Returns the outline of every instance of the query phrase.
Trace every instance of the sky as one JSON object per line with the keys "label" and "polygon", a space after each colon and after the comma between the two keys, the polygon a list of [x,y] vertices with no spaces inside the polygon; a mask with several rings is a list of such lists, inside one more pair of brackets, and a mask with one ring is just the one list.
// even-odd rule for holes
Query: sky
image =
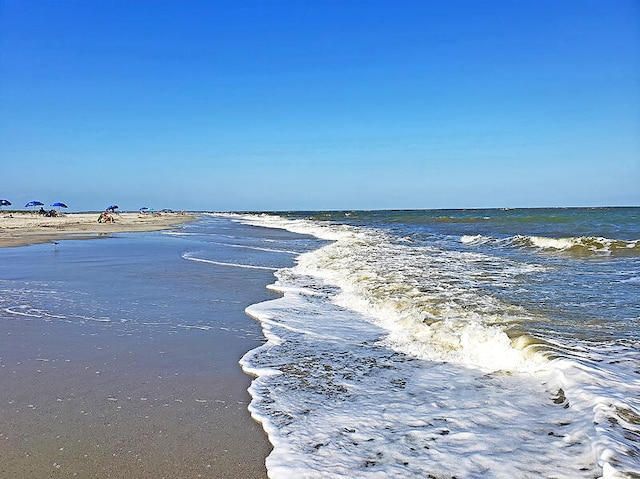
{"label": "sky", "polygon": [[143,206],[201,211],[226,211],[603,206],[640,206],[640,3],[636,0],[296,0],[0,0],[0,196],[20,208],[30,200],[67,203],[70,211],[100,210],[113,203],[129,211]]}

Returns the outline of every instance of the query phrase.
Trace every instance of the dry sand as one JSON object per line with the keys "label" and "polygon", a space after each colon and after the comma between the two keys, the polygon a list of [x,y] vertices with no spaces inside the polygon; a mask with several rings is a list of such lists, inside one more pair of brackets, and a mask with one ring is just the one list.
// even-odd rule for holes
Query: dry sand
{"label": "dry sand", "polygon": [[0,215],[0,247],[11,247],[69,239],[94,238],[120,232],[136,232],[168,229],[180,224],[195,220],[198,215],[179,213],[158,213],[154,214],[122,213],[113,215],[114,223],[98,223],[99,213],[76,213],[64,214],[58,217],[46,217],[33,212],[6,212]]}

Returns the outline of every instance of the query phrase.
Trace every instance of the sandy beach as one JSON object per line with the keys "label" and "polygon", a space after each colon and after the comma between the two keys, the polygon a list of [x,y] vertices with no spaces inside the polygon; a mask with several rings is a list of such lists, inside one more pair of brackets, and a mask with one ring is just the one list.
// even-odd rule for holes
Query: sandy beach
{"label": "sandy beach", "polygon": [[69,239],[94,238],[120,232],[136,232],[161,230],[171,228],[179,224],[194,221],[198,215],[179,213],[125,213],[113,214],[114,222],[98,222],[99,213],[75,213],[63,214],[57,217],[46,217],[33,212],[3,212],[0,216],[0,247],[13,247]]}

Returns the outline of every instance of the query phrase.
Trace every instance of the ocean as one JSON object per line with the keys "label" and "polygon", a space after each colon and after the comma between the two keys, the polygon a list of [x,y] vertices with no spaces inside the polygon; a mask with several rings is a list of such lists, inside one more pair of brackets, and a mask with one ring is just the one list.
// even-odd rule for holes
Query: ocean
{"label": "ocean", "polygon": [[[114,235],[110,239],[69,241],[0,250],[0,320],[13,324],[72,327],[95,343],[108,337],[111,344],[136,338],[179,338],[183,348],[197,338],[201,350],[210,338],[244,342],[249,350],[238,365],[253,377],[250,403],[241,405],[263,426],[273,447],[266,461],[269,478],[555,478],[640,477],[640,208],[569,208],[565,209],[499,209],[203,214],[200,220],[171,231]],[[66,365],[74,353],[67,350],[57,363],[42,351],[32,351],[19,367]],[[204,375],[211,359],[198,349],[198,372]],[[186,395],[168,398],[165,411],[188,400]],[[163,342],[162,358],[170,365],[171,345]],[[229,313],[246,308],[246,325]],[[116,405],[127,405],[115,392],[106,399]],[[8,359],[0,356],[0,374],[7,373]]]}
{"label": "ocean", "polygon": [[369,477],[482,478],[553,478],[640,477],[640,208],[574,208],[566,209],[483,209],[461,210],[302,212],[236,216],[236,222],[286,230],[315,238],[298,250],[274,241],[269,249],[295,254],[295,266],[276,270],[272,289],[283,296],[248,307],[246,313],[260,321],[268,341],[242,358],[243,369],[257,376],[251,387],[251,413],[262,423],[274,447],[266,463],[271,478]]}

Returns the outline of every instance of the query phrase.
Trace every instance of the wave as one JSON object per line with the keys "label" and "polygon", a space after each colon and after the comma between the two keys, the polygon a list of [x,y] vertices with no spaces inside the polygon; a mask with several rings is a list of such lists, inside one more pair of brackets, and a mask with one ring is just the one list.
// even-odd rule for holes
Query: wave
{"label": "wave", "polygon": [[460,238],[460,242],[464,244],[473,244],[473,245],[489,243],[495,242],[498,240],[495,238],[489,237],[478,234],[479,235],[464,235]]}
{"label": "wave", "polygon": [[518,235],[501,239],[483,235],[464,235],[460,237],[460,243],[471,245],[493,244],[524,248],[531,248],[540,251],[565,252],[580,256],[589,256],[593,255],[606,256],[635,256],[640,255],[640,239],[631,241],[592,236],[566,237],[558,238],[530,235]]}
{"label": "wave", "polygon": [[[294,232],[312,235],[333,242],[321,248],[299,256],[295,274],[320,278],[324,284],[339,287],[332,301],[340,306],[361,313],[389,332],[385,341],[395,349],[422,359],[455,363],[487,371],[536,369],[541,358],[536,359],[528,348],[519,348],[505,330],[519,322],[520,309],[478,292],[470,284],[457,280],[462,275],[469,277],[482,274],[478,269],[489,259],[483,255],[445,251],[427,247],[417,248],[410,244],[398,243],[380,231],[304,220],[286,220],[269,216],[244,217],[252,224],[289,229]],[[522,274],[522,268],[505,266],[501,281],[508,280],[508,276]]]}
{"label": "wave", "polygon": [[[355,312],[386,332],[374,343],[414,358],[477,370],[489,377],[537,378],[552,393],[550,401],[575,417],[573,441],[584,446],[588,444],[606,477],[612,477],[617,469],[633,470],[623,451],[635,452],[639,449],[625,440],[627,434],[640,434],[638,404],[631,400],[617,399],[608,392],[620,364],[605,365],[592,357],[591,349],[584,355],[579,354],[580,348],[525,334],[527,322],[533,318],[533,313],[489,295],[479,287],[479,281],[500,281],[500,286],[509,284],[512,276],[537,273],[505,258],[465,251],[453,251],[400,241],[377,229],[268,217],[244,217],[251,224],[285,229],[333,241],[317,250],[299,255],[297,267],[277,272],[278,282],[275,287],[290,299],[304,289],[314,292],[306,298],[316,306],[308,315],[326,315],[327,320],[338,313],[326,314],[327,302],[346,311]],[[569,251],[577,245],[592,254],[605,248],[602,238],[579,238],[559,239],[523,236],[501,239],[480,235],[470,235],[461,237],[461,242],[468,244],[498,242],[511,246]],[[248,311],[261,319],[270,346],[283,343],[282,335],[273,334],[276,326],[304,331],[326,321],[301,322],[297,313],[295,320],[276,321],[272,315],[254,308]],[[293,366],[277,363],[274,368],[255,372],[260,376],[274,375]],[[609,251],[616,247],[637,248],[637,242],[612,242],[605,244]],[[626,393],[619,397],[633,397],[635,386],[614,385]],[[596,440],[587,439],[585,431],[597,430]],[[284,312],[296,310],[289,304]],[[594,411],[593,417],[580,411]]]}
{"label": "wave", "polygon": [[547,250],[564,251],[581,255],[636,255],[640,254],[640,240],[628,241],[612,239],[601,237],[587,236],[560,238],[554,238],[538,236],[521,236],[519,235],[514,237],[512,241],[516,245],[528,247],[533,247],[542,250]]}

